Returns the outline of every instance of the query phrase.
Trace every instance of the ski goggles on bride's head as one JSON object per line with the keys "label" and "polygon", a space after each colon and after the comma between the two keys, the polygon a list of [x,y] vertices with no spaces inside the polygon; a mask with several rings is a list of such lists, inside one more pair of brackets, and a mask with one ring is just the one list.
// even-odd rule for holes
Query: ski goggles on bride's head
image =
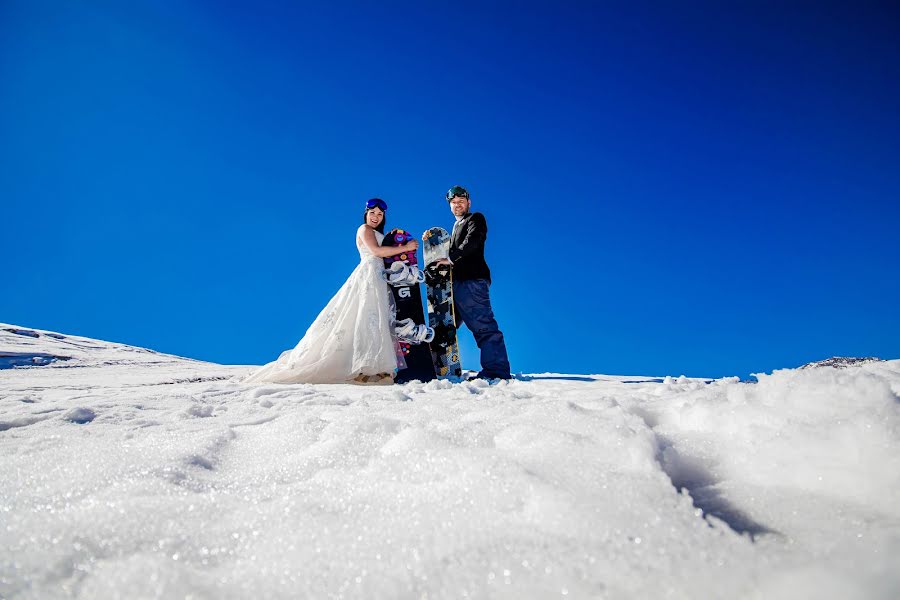
{"label": "ski goggles on bride's head", "polygon": [[383,211],[387,211],[387,204],[381,199],[377,198],[373,198],[366,202],[366,208],[367,210],[371,209],[378,208]]}
{"label": "ski goggles on bride's head", "polygon": [[446,199],[449,203],[454,197],[460,197],[469,200],[469,195],[466,189],[462,187],[457,185],[450,188],[446,195]]}

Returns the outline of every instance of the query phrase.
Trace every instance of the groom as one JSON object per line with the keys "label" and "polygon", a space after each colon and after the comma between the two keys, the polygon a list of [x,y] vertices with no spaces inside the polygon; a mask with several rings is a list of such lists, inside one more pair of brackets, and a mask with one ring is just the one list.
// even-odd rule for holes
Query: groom
{"label": "groom", "polygon": [[484,250],[487,233],[485,217],[479,212],[470,213],[471,203],[467,190],[460,186],[453,186],[447,193],[446,198],[456,219],[451,238],[449,260],[441,261],[452,266],[454,307],[457,324],[464,323],[473,334],[480,350],[482,369],[476,377],[486,379],[511,379],[510,367],[503,335],[499,328],[491,307],[489,292],[491,274],[484,257]]}

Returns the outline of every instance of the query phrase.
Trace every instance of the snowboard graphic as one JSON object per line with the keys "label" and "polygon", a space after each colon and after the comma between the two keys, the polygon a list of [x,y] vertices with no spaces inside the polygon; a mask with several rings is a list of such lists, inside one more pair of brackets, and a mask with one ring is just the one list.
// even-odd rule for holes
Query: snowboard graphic
{"label": "snowboard graphic", "polygon": [[454,312],[452,288],[452,269],[448,266],[439,266],[432,263],[442,258],[448,258],[450,242],[450,236],[446,230],[438,227],[427,230],[423,237],[423,250],[426,267],[425,277],[428,306],[429,325],[435,330],[435,336],[431,344],[432,355],[436,374],[441,378],[458,377],[462,374]]}
{"label": "snowboard graphic", "polygon": [[[422,342],[417,344],[401,341],[400,345],[407,367],[398,371],[394,381],[400,383],[416,380],[427,382],[435,378],[435,371],[428,343]],[[389,284],[396,308],[396,322],[411,318],[414,323],[423,325],[425,321],[420,284],[415,281],[405,281],[398,284]],[[400,261],[411,267],[417,266],[417,258],[415,253],[405,253],[383,258],[387,276],[401,272],[390,268]],[[402,245],[413,239],[412,235],[401,229],[393,229],[384,236],[381,246],[397,246]]]}

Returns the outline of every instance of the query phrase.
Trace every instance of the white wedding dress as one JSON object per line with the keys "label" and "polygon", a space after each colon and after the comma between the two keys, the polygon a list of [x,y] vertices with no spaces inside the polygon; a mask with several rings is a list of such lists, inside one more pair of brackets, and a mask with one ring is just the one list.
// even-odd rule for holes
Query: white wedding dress
{"label": "white wedding dress", "polygon": [[[383,260],[371,253],[362,238],[366,224],[357,229],[356,244],[360,254],[360,262],[344,284],[317,317],[294,349],[283,352],[278,359],[254,371],[244,382],[306,383],[346,383],[361,375],[393,374],[398,367],[398,348],[393,332],[392,297],[382,276]],[[380,245],[384,235],[376,231],[376,239]]]}

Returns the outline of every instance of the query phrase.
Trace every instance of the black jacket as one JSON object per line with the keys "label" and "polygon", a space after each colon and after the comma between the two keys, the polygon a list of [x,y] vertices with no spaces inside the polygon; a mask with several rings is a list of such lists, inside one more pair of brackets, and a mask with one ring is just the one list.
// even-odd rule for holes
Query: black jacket
{"label": "black jacket", "polygon": [[484,257],[484,249],[487,236],[487,225],[483,214],[477,212],[466,214],[456,225],[453,231],[449,253],[449,257],[453,264],[453,280],[464,280],[485,279],[490,282],[491,276]]}

